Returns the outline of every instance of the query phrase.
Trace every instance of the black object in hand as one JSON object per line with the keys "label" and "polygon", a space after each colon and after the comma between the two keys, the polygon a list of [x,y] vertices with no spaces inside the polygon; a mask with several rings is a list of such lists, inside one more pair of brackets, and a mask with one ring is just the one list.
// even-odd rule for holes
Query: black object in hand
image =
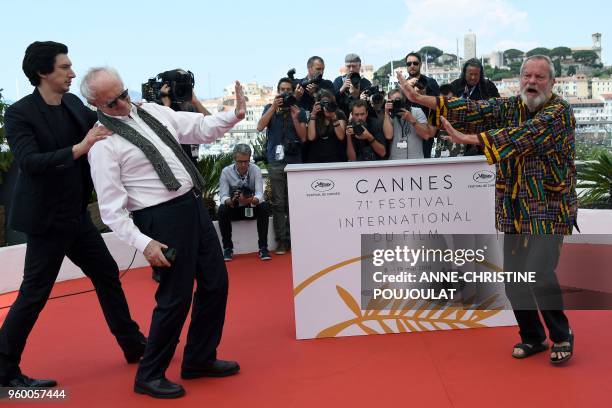
{"label": "black object in hand", "polygon": [[176,259],[176,249],[168,247],[168,248],[161,249],[164,256],[170,263],[174,263]]}

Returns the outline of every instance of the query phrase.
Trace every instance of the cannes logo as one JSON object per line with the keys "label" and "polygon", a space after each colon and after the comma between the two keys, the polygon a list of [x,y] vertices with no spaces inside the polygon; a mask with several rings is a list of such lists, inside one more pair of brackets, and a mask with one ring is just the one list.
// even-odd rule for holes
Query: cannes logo
{"label": "cannes logo", "polygon": [[486,170],[482,170],[477,172],[473,174],[473,180],[479,183],[487,183],[492,181],[496,178],[493,172]]}
{"label": "cannes logo", "polygon": [[318,179],[320,180],[316,180],[311,184],[311,188],[316,191],[320,192],[324,192],[329,191],[333,189],[335,185],[333,181],[328,179]]}

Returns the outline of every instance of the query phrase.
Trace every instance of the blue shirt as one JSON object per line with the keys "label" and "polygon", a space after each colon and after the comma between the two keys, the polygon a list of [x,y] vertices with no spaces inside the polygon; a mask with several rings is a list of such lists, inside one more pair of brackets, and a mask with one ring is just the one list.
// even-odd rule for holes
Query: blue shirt
{"label": "blue shirt", "polygon": [[[276,162],[275,156],[278,145],[282,145],[284,152],[284,158],[282,162],[290,164],[295,163],[302,163],[301,152],[301,142],[298,136],[289,111],[278,110],[272,117],[267,126],[267,158],[269,163]],[[307,119],[305,110],[301,108],[297,118],[300,123],[307,123]],[[264,114],[271,108],[271,103],[264,107]]]}

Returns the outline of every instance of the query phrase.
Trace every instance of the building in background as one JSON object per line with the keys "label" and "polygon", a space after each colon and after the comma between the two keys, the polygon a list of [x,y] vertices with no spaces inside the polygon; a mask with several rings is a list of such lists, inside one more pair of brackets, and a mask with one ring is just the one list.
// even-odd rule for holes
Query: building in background
{"label": "building in background", "polygon": [[476,36],[470,29],[469,33],[465,34],[464,39],[464,59],[466,60],[474,58],[476,58],[477,54],[476,45]]}

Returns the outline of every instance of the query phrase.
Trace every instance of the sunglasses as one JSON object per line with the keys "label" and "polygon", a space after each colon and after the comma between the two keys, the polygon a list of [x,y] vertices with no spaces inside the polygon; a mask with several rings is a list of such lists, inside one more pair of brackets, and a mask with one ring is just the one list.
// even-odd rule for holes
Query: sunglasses
{"label": "sunglasses", "polygon": [[119,100],[124,100],[128,98],[128,89],[126,89],[114,99],[105,105],[110,109],[112,109],[116,107]]}
{"label": "sunglasses", "polygon": [[420,62],[416,61],[408,61],[407,64],[407,66],[413,65],[411,66],[416,66],[420,65]]}

